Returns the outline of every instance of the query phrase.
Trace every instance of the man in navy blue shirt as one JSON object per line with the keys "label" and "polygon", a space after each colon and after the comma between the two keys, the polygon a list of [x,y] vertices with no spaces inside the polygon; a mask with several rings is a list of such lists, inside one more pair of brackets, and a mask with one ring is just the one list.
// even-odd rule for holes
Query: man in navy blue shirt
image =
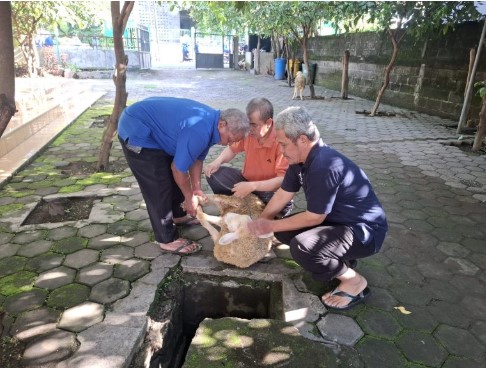
{"label": "man in navy blue shirt", "polygon": [[[322,296],[322,301],[328,308],[345,310],[364,300],[370,293],[366,279],[352,268],[358,258],[363,258],[374,254],[381,249],[388,227],[384,211],[365,173],[355,164],[345,156],[328,146],[321,140],[319,131],[304,107],[289,107],[278,115],[276,119],[277,139],[290,165],[281,186],[258,219],[249,224],[249,230],[258,235],[274,232],[277,239],[283,243],[289,245],[293,258],[317,280],[326,282],[336,278],[340,281],[339,287]],[[307,210],[282,219],[275,219],[276,214],[291,200],[302,186],[307,202]]]}
{"label": "man in navy blue shirt", "polygon": [[188,99],[168,97],[151,97],[133,104],[124,110],[119,120],[118,133],[120,142],[129,166],[138,183],[145,202],[156,240],[163,251],[183,255],[193,253],[201,249],[200,245],[189,240],[179,238],[176,225],[194,222],[199,199],[205,197],[201,187],[201,177],[203,162],[211,146],[216,144],[227,145],[243,139],[249,129],[249,122],[245,113],[237,109],[217,110],[196,101]]}

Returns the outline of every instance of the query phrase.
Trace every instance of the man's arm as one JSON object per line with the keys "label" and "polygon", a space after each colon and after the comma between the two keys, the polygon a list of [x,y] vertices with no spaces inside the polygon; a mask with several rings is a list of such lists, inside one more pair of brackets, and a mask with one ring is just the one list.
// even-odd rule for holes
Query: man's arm
{"label": "man's arm", "polygon": [[257,191],[275,191],[280,188],[283,181],[283,176],[279,176],[281,177],[276,177],[271,179],[259,181],[245,182],[240,182],[234,185],[232,190],[236,196],[241,198],[245,197],[252,192]]}
{"label": "man's arm", "polygon": [[198,203],[197,197],[193,195],[193,191],[191,183],[191,177],[189,173],[185,173],[178,170],[172,161],[171,167],[174,179],[184,196],[184,206],[187,213],[192,216],[195,216]]}
{"label": "man's arm", "polygon": [[202,192],[201,185],[201,176],[203,165],[203,161],[199,160],[196,160],[193,165],[189,168],[189,174],[191,179],[192,189],[193,194],[196,192]]}
{"label": "man's arm", "polygon": [[296,193],[287,192],[280,188],[274,195],[258,219],[249,223],[248,226],[249,230],[256,235],[266,234],[272,232],[277,232],[294,230],[306,227],[315,226],[321,224],[325,219],[327,215],[317,214],[307,211],[295,214],[295,215],[280,219],[274,220],[275,217],[294,196]]}
{"label": "man's arm", "polygon": [[222,164],[229,162],[233,159],[236,155],[231,149],[230,147],[226,147],[220,155],[211,163],[207,165],[206,166],[204,170],[206,176],[210,176],[219,169]]}

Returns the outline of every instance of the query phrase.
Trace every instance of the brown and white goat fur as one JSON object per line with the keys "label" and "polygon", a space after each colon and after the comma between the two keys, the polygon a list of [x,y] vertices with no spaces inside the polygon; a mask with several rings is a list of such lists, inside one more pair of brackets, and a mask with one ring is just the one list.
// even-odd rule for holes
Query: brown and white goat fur
{"label": "brown and white goat fur", "polygon": [[[198,206],[197,217],[203,227],[207,229],[214,243],[214,255],[216,259],[222,262],[236,266],[240,268],[246,268],[262,259],[270,251],[272,243],[272,237],[263,238],[255,236],[249,233],[246,225],[249,220],[258,218],[266,205],[257,197],[253,193],[242,199],[233,196],[221,195],[207,195],[207,202],[203,204],[215,204],[219,210],[219,216],[209,215],[203,212],[202,208]],[[217,225],[217,228],[211,224]]]}

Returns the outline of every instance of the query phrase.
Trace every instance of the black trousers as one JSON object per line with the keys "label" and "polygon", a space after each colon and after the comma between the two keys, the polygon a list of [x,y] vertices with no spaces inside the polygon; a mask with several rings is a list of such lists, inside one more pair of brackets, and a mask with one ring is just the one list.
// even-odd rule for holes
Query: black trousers
{"label": "black trousers", "polygon": [[163,243],[168,243],[174,241],[179,237],[176,226],[173,221],[174,217],[182,217],[186,214],[180,205],[184,202],[184,197],[173,177],[171,166],[173,158],[162,150],[134,147],[128,144],[129,139],[125,142],[119,138],[127,163],[138,183],[146,205],[154,235],[155,241]]}
{"label": "black trousers", "polygon": [[318,281],[329,281],[346,272],[348,268],[344,261],[348,261],[371,256],[377,252],[373,243],[364,246],[361,241],[356,239],[350,227],[342,225],[328,224],[325,222],[321,225],[313,228],[312,227],[283,232],[278,232],[273,235],[282,243],[289,245],[292,256],[297,263],[306,270],[311,273],[313,278]]}
{"label": "black trousers", "polygon": [[[206,176],[206,179],[214,194],[233,195],[232,189],[236,183],[249,181],[242,175],[240,170],[226,166],[221,166],[218,171],[212,174],[210,177]],[[252,192],[257,196],[266,204],[270,201],[274,194],[272,191],[257,191]],[[287,216],[290,214],[293,208],[293,201],[290,201],[285,207],[280,214],[282,217]]]}

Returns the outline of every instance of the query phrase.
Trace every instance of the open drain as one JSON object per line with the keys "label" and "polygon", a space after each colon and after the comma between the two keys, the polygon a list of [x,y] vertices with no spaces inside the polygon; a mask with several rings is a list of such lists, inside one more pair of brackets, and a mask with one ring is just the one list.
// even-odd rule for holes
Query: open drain
{"label": "open drain", "polygon": [[188,349],[199,325],[206,318],[216,319],[226,317],[236,317],[248,320],[255,319],[266,319],[283,320],[282,286],[281,282],[270,282],[262,280],[226,278],[221,276],[193,274],[182,274],[179,269],[164,278],[170,281],[160,286],[149,312],[151,324],[141,348],[129,367],[138,367],[147,366],[146,362],[150,361],[149,368],[171,368],[182,367]]}
{"label": "open drain", "polygon": [[42,199],[22,223],[21,226],[26,225],[63,222],[68,221],[76,221],[84,219],[88,219],[93,206],[94,200],[98,198],[94,195],[89,197],[63,197],[46,200]]}

